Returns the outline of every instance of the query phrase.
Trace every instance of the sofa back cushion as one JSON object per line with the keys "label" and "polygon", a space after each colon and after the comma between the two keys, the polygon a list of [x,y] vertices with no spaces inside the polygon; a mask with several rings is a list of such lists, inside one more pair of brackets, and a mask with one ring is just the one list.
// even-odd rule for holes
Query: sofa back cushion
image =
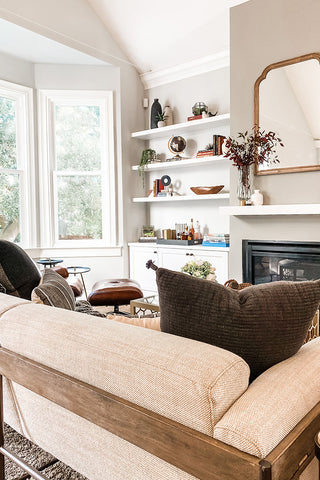
{"label": "sofa back cushion", "polygon": [[0,240],[0,282],[6,290],[7,294],[16,296],[30,300],[32,290],[38,285],[41,276],[39,271],[32,259],[28,256],[24,250],[14,243],[4,240]]}
{"label": "sofa back cushion", "polygon": [[212,282],[158,267],[157,274],[161,316],[161,331],[212,344],[236,353],[246,361],[250,367],[252,380],[273,365],[295,354],[304,342],[307,332],[320,301],[320,281],[296,282],[277,282],[253,286],[237,291]]}
{"label": "sofa back cushion", "polygon": [[[207,344],[153,330],[125,324],[76,312],[53,308],[28,302],[28,305],[18,305],[3,313],[0,319],[0,342],[1,346],[58,370],[111,393],[206,434],[212,436],[215,425],[234,402],[247,389],[250,371],[248,366],[241,358],[230,352]],[[0,294],[0,311],[6,295]],[[27,423],[24,412],[20,412]]]}
{"label": "sofa back cushion", "polygon": [[237,400],[215,427],[214,438],[260,458],[267,456],[309,412],[320,400],[320,338],[316,338],[306,344],[292,357],[274,366],[257,378],[249,387],[242,397]]}
{"label": "sofa back cushion", "polygon": [[69,310],[75,310],[76,305],[73,290],[65,279],[55,271],[52,269],[46,268],[43,273],[40,284],[32,291],[32,301],[36,303],[42,303],[46,305]]}

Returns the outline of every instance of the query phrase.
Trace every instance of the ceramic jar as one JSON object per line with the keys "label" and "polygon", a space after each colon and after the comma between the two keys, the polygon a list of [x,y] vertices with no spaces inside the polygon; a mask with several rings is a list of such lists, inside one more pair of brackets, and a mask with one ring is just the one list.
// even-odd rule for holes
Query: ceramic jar
{"label": "ceramic jar", "polygon": [[263,195],[258,188],[257,188],[251,196],[252,205],[257,206],[263,205]]}
{"label": "ceramic jar", "polygon": [[165,119],[165,126],[168,126],[173,125],[173,115],[172,108],[170,106],[166,105],[163,110],[163,112],[166,118]]}

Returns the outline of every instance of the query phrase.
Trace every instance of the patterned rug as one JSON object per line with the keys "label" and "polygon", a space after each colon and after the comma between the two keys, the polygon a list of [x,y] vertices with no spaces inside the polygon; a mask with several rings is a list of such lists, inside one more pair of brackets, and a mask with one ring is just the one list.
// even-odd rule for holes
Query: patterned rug
{"label": "patterned rug", "polygon": [[[5,424],[4,433],[6,447],[15,453],[31,466],[37,469],[47,476],[49,479],[60,480],[88,480],[88,479],[61,462],[51,455],[40,448]],[[6,458],[5,461],[5,480],[22,480],[31,479],[31,477],[14,463]]]}

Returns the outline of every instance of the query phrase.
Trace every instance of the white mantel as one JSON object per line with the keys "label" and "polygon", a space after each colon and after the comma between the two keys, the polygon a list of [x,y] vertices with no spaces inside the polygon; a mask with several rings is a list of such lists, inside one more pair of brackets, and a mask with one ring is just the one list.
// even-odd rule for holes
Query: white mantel
{"label": "white mantel", "polygon": [[273,205],[251,206],[227,206],[219,208],[219,213],[223,215],[244,216],[272,215],[320,215],[320,204],[290,204],[288,205]]}

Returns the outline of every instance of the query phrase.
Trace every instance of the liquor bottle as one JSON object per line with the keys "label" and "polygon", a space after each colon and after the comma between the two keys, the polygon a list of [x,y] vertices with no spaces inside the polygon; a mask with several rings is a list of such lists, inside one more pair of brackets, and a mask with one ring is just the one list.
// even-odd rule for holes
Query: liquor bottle
{"label": "liquor bottle", "polygon": [[200,227],[199,221],[197,220],[195,224],[195,228],[194,239],[197,240],[201,238]]}
{"label": "liquor bottle", "polygon": [[194,239],[194,235],[195,231],[193,225],[193,218],[191,218],[191,221],[188,233],[188,240],[192,240]]}

